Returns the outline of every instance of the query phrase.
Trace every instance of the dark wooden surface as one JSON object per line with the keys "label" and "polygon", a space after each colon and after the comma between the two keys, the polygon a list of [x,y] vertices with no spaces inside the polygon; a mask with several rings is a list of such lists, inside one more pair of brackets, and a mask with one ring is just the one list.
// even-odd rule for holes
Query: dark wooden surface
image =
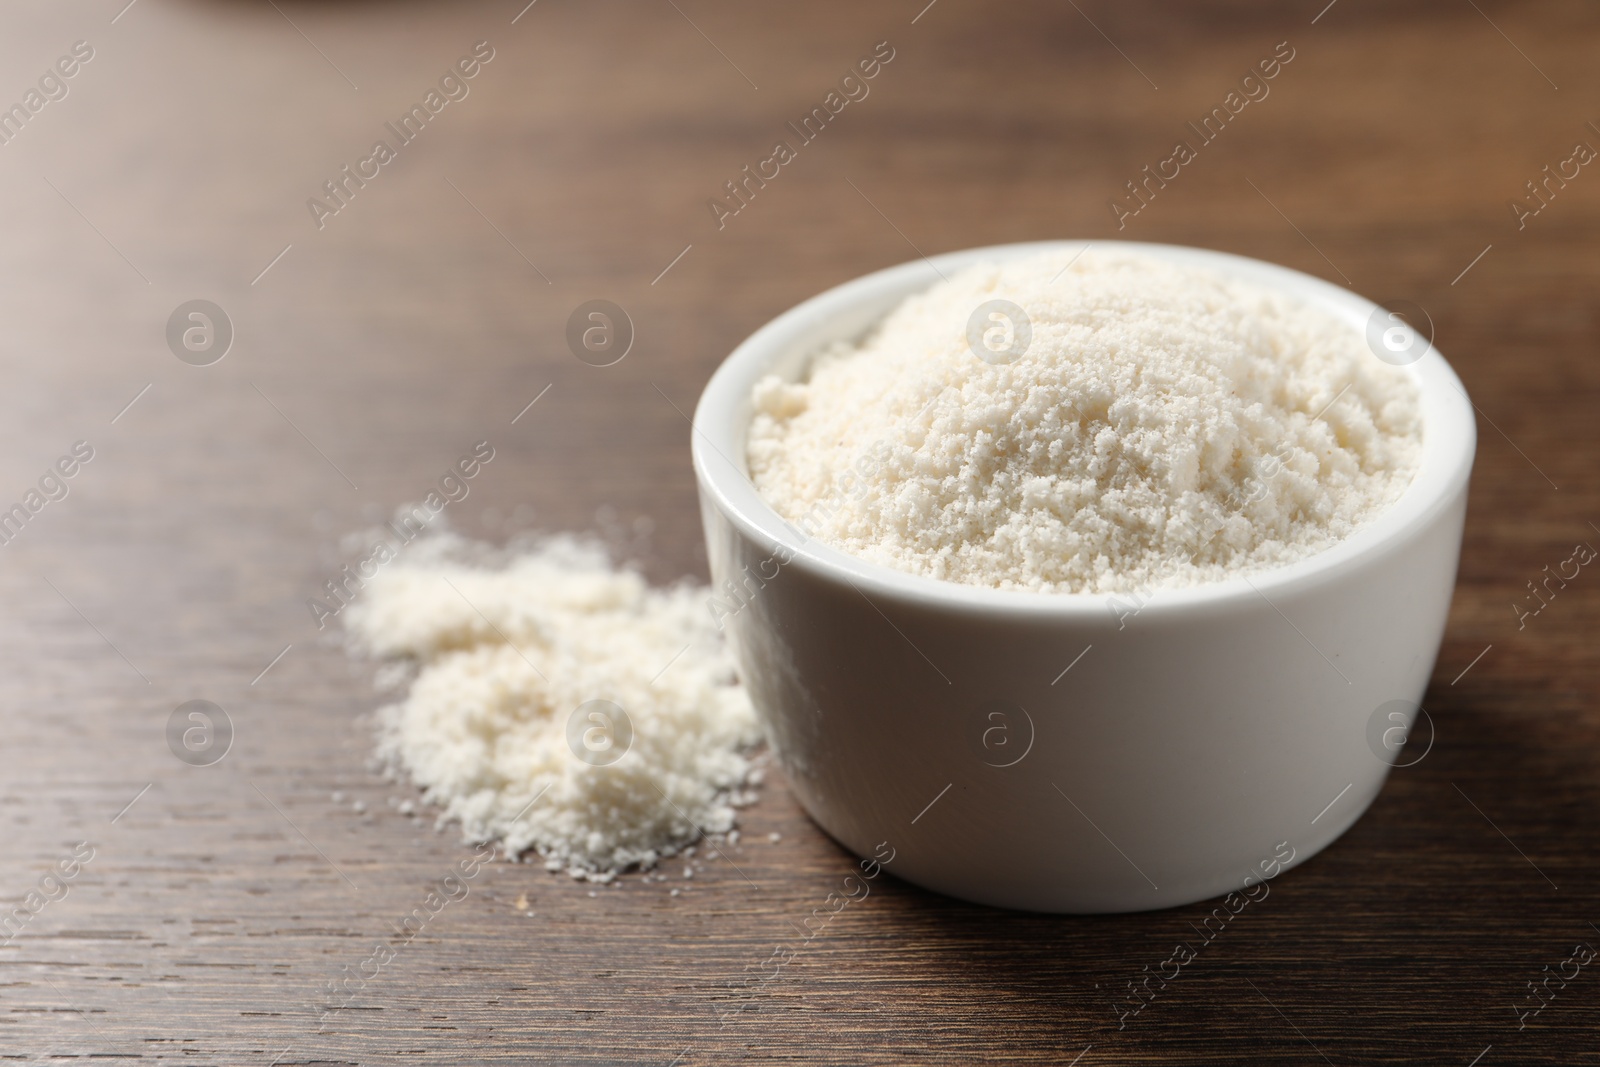
{"label": "dark wooden surface", "polygon": [[[979,4],[966,0],[888,4],[572,3],[458,5],[217,2],[42,0],[0,14],[0,98],[11,103],[80,38],[97,54],[0,154],[0,501],[9,506],[77,439],[96,456],[1,554],[0,895],[12,908],[81,840],[95,857],[0,953],[0,1055],[26,1062],[92,1057],[217,1064],[418,1063],[1561,1063],[1599,1062],[1600,974],[1582,971],[1520,1030],[1515,1006],[1582,941],[1600,946],[1600,670],[1593,655],[1600,579],[1587,570],[1520,631],[1512,604],[1581,540],[1600,545],[1596,443],[1600,173],[1586,167],[1519,233],[1507,202],[1581,139],[1600,147],[1600,21],[1584,3],[1437,3]],[[470,443],[488,437],[499,454],[452,513],[464,533],[496,539],[515,529],[606,529],[659,580],[705,573],[683,416],[721,356],[767,318],[824,287],[916,255],[1010,240],[1116,235],[1107,201],[1284,39],[1297,53],[1270,89],[1119,234],[1254,254],[1423,307],[1484,415],[1459,589],[1428,703],[1438,738],[1423,762],[1397,772],[1365,818],[1319,858],[1283,877],[1120,1031],[1110,999],[1169,953],[1205,908],[1089,920],[996,913],[881,879],[725,1025],[726,983],[765,961],[852,866],[803,816],[776,775],[745,817],[738,876],[719,860],[693,880],[591,891],[533,865],[491,865],[336,1016],[322,1023],[326,984],[359,965],[467,849],[389,806],[411,792],[370,772],[372,675],[313,626],[304,600],[345,561],[339,536],[421,494]],[[860,100],[719,233],[704,203],[882,39],[897,53]],[[304,202],[480,39],[496,56],[411,146],[319,232]],[[596,296],[627,307],[638,339],[623,363],[596,370],[565,350],[567,314]],[[238,734],[226,760],[200,769],[175,760],[162,734],[173,707],[196,697],[224,706]],[[227,358],[204,369],[178,362],[162,338],[168,313],[193,297],[217,301],[238,330]]]}

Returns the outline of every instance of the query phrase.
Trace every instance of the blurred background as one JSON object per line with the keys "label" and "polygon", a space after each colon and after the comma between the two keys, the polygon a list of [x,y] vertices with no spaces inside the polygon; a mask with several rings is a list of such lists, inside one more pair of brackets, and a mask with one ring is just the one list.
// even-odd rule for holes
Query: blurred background
{"label": "blurred background", "polygon": [[[1526,1021],[1529,991],[1585,941],[1599,944],[1597,599],[1585,575],[1530,619],[1527,585],[1600,535],[1595,477],[1600,179],[1587,164],[1600,146],[1600,18],[1592,4],[1503,0],[1114,3],[737,4],[700,0],[441,4],[70,0],[9,3],[0,20],[0,509],[24,506],[1,548],[0,898],[33,914],[0,948],[0,1050],[25,1062],[94,1056],[193,1063],[523,1062],[1564,1063],[1591,1062],[1600,993],[1574,978]],[[497,456],[448,514],[461,532],[493,541],[530,528],[597,531],[659,582],[705,576],[685,417],[721,357],[768,318],[822,289],[923,253],[1042,238],[1114,238],[1202,245],[1272,260],[1425,312],[1483,415],[1459,591],[1428,705],[1438,737],[1343,840],[1299,870],[1133,1021],[1110,1006],[1206,909],[1086,920],[991,913],[890,883],[814,941],[731,1023],[726,983],[761,961],[847,872],[851,860],[805,820],[775,774],[747,819],[740,875],[716,870],[679,897],[638,881],[601,894],[530,867],[496,865],[346,1012],[323,1019],[324,994],[467,849],[394,808],[411,790],[371,773],[371,665],[350,662],[305,604],[354,555],[340,538],[426,493],[457,457],[487,438]],[[187,767],[163,739],[171,709],[194,698],[226,708],[235,736],[225,762]],[[599,298],[623,308],[635,335],[625,358],[604,368],[576,358],[565,338],[574,309]],[[790,130],[873,55],[881,68],[809,143]],[[33,910],[27,894],[82,841],[94,849],[61,897]],[[727,189],[783,139],[797,156],[738,202]],[[1132,191],[1182,140],[1197,150],[1175,177]],[[1241,79],[1276,57],[1278,71],[1240,107]],[[27,499],[82,441],[93,457]],[[1229,122],[1208,144],[1190,127],[1219,107]],[[388,129],[420,106],[409,141]]]}

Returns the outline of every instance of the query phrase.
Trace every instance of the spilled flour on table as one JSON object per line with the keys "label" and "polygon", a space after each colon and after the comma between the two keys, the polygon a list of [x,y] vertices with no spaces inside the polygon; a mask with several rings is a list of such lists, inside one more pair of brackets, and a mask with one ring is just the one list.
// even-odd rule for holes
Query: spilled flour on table
{"label": "spilled flour on table", "polygon": [[419,539],[370,579],[346,612],[347,635],[354,650],[411,665],[409,691],[379,712],[378,755],[391,772],[410,777],[470,841],[502,840],[511,854],[537,850],[550,868],[604,883],[629,866],[649,867],[707,835],[732,830],[736,807],[749,803],[760,776],[747,757],[762,736],[747,695],[736,679],[733,660],[705,607],[707,590],[687,582],[653,589],[635,572],[615,566],[599,543],[571,536],[549,536],[500,552],[446,533]]}

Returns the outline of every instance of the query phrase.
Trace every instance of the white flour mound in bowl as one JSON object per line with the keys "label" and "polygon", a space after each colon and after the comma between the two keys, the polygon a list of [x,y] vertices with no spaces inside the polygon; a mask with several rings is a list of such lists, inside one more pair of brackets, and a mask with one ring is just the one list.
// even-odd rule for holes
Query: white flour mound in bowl
{"label": "white flour mound in bowl", "polygon": [[[971,585],[1032,591],[1110,593],[1194,585],[1275,567],[1307,557],[1339,541],[1398,498],[1413,477],[1422,451],[1418,393],[1407,373],[1374,357],[1361,332],[1297,300],[1213,273],[1127,253],[1090,250],[1073,262],[1070,250],[972,267],[904,301],[859,344],[838,344],[816,355],[803,382],[766,378],[756,386],[746,454],[753,484],[778,513],[810,536],[859,558],[911,573]],[[991,300],[1008,300],[1026,311],[1032,342],[1009,364],[980,359],[968,342],[968,320]],[[1002,334],[985,351],[1017,349],[1020,333],[993,319]]]}
{"label": "white flour mound in bowl", "polygon": [[[347,610],[347,632],[357,651],[408,661],[416,670],[405,697],[379,711],[379,756],[390,768],[406,773],[471,841],[501,840],[512,855],[533,848],[555,869],[602,882],[630,866],[648,867],[701,837],[733,829],[735,805],[749,802],[756,777],[745,754],[762,739],[754,713],[706,606],[707,590],[687,584],[654,590],[635,572],[615,568],[599,545],[568,537],[547,538],[518,554],[474,560],[473,546],[447,534],[418,540],[368,582]],[[605,748],[622,740],[623,731],[610,707],[595,704],[608,719],[577,715],[576,740],[568,732],[575,712],[592,700],[608,700],[626,714],[633,738],[621,758],[597,766],[580,758],[573,746]]]}

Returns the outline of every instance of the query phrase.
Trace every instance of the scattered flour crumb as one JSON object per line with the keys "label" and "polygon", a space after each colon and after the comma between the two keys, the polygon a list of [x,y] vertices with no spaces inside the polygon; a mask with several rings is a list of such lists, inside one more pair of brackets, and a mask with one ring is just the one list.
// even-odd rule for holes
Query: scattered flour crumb
{"label": "scattered flour crumb", "polygon": [[[654,590],[635,572],[615,568],[597,544],[566,536],[532,542],[523,552],[496,555],[448,534],[420,538],[369,581],[344,614],[352,646],[366,655],[411,658],[418,668],[407,693],[378,713],[380,759],[394,771],[407,774],[473,842],[501,839],[510,854],[538,851],[547,869],[602,883],[629,866],[649,867],[708,833],[725,833],[735,824],[731,795],[741,798],[750,766],[745,754],[762,739],[752,708],[705,606],[706,591],[688,584]],[[632,725],[631,746],[613,762],[596,766],[577,758],[568,724],[581,704],[598,699],[615,702]],[[578,738],[589,723],[578,716]]]}

